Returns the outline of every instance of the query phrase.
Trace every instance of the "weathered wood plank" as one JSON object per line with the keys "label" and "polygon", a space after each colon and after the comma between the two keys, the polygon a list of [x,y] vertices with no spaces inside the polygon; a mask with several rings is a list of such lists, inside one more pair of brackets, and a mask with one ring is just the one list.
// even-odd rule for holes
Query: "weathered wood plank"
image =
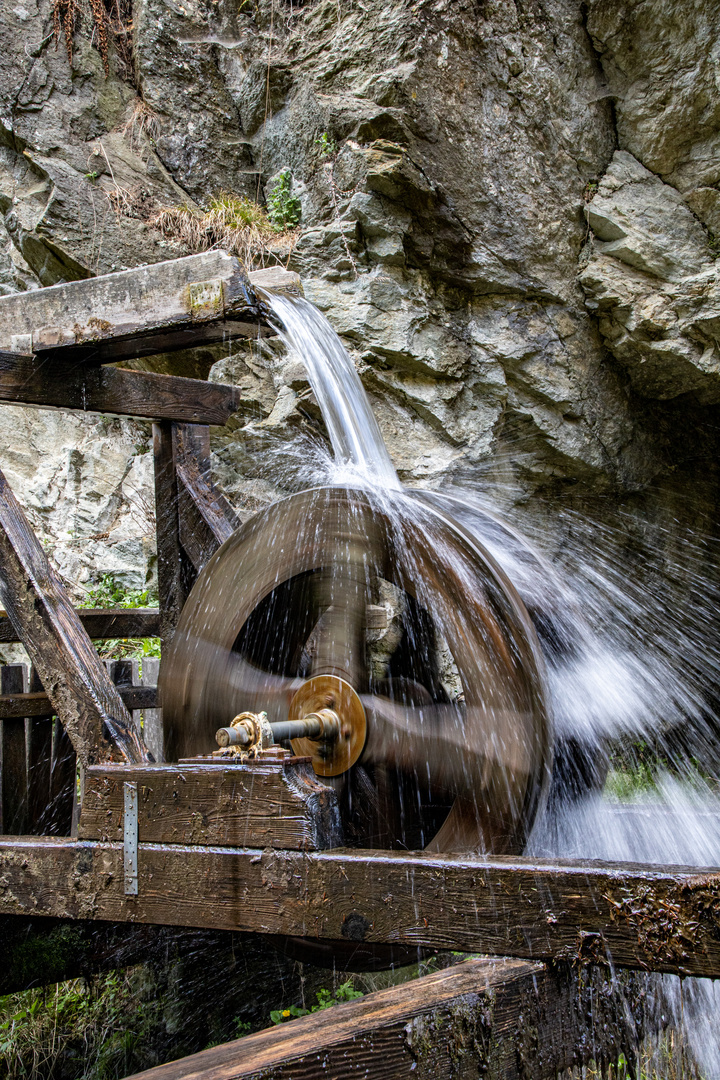
{"label": "weathered wood plank", "polygon": [[213,485],[210,477],[209,444],[209,432],[207,427],[185,424],[173,424],[173,435],[179,497],[178,508],[180,542],[198,572],[215,552],[233,533],[241,525],[238,517],[223,495]]}
{"label": "weathered wood plank", "polygon": [[0,298],[0,346],[19,353],[45,352],[77,358],[84,362],[99,363],[194,346],[229,335],[255,333],[265,317],[239,260],[220,251],[215,251],[25,293]]}
{"label": "weathered wood plank", "polygon": [[[54,710],[49,697],[43,690],[30,693],[8,694],[0,695],[0,720],[12,719],[20,717],[42,717],[51,716]],[[149,686],[135,686],[133,687],[118,687],[118,693],[128,711],[146,709],[154,709],[157,705],[157,688]]]}
{"label": "weathered wood plank", "polygon": [[[25,711],[0,726],[0,760],[2,764],[1,793],[1,832],[8,834],[24,834],[28,832],[28,788],[27,755]],[[0,666],[0,693],[23,693],[25,686],[25,666],[21,664]]]}
{"label": "weathered wood plank", "polygon": [[[119,608],[115,609],[77,609],[77,615],[91,640],[156,637],[160,636],[160,614],[158,609],[128,609]],[[7,643],[19,641],[18,635],[10,619],[6,614],[0,612],[0,643]]]}
{"label": "weathered wood plank", "polygon": [[53,726],[50,784],[50,800],[47,812],[43,821],[43,833],[56,836],[69,836],[71,832],[73,807],[76,785],[77,759],[73,745],[59,719],[55,718]]}
{"label": "weathered wood plank", "polygon": [[319,1076],[381,1080],[429,1080],[434,1077],[452,1077],[456,1080],[553,1078],[562,1070],[594,1059],[600,1069],[624,1052],[630,1065],[644,1017],[639,978],[625,978],[622,992],[599,994],[598,977],[579,980],[575,971],[550,972],[544,965],[520,960],[477,958],[349,1002],[136,1074],[131,1080],[313,1080]]}
{"label": "weathered wood plank", "polygon": [[281,754],[274,760],[239,764],[219,763],[151,766],[146,769],[119,766],[93,767],[86,769],[84,797],[78,832],[79,838],[118,841],[123,837],[123,782],[130,779],[138,784],[138,813],[139,839],[143,842],[215,845],[301,850],[336,847],[340,841],[340,820],[335,792],[317,780],[309,762]]}
{"label": "weathered wood plank", "polygon": [[[28,832],[35,834],[44,834],[51,800],[51,789],[50,782],[52,761],[53,721],[50,708],[43,715],[34,717],[27,713],[26,728],[28,783]],[[31,693],[43,693],[38,673],[32,667],[27,690]],[[48,708],[50,704],[47,698]]]}
{"label": "weathered wood plank", "polygon": [[154,844],[139,845],[139,896],[128,899],[124,894],[121,844],[39,838],[0,838],[0,913],[134,921],[309,937],[315,939],[449,949],[542,960],[603,962],[609,956],[617,966],[720,977],[720,870],[520,859],[338,850],[318,853]]}
{"label": "weathered wood plank", "polygon": [[131,730],[131,719],[116,690],[111,683],[67,594],[32,530],[4,475],[0,471],[0,600],[23,643],[49,696],[54,712],[59,715],[81,762],[85,764],[107,757],[113,743],[129,761],[147,761],[147,751]]}
{"label": "weathered wood plank", "polygon": [[158,584],[161,618],[161,636],[163,647],[170,642],[194,578],[194,571],[180,541],[178,514],[178,486],[173,441],[172,423],[166,421],[153,425],[153,435],[156,523],[158,567]]}
{"label": "weathered wood plank", "polygon": [[0,401],[155,419],[169,419],[191,423],[223,425],[243,407],[240,392],[235,387],[176,376],[115,368],[110,366],[92,367],[73,361],[60,360],[45,353],[40,356],[26,356],[8,352],[0,352]]}

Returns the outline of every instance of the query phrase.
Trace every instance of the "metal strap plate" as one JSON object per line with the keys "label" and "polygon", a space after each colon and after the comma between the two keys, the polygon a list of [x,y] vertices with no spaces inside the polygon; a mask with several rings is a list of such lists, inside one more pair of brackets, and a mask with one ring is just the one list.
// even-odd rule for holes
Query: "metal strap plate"
{"label": "metal strap plate", "polygon": [[123,834],[124,895],[138,895],[138,787],[136,782],[124,782],[123,787],[124,801]]}

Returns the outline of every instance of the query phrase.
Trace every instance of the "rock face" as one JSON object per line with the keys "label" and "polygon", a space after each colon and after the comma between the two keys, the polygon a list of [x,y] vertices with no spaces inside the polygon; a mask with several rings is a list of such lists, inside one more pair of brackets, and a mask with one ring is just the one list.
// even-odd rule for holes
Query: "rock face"
{"label": "rock face", "polygon": [[[112,49],[106,79],[86,14],[77,16],[73,61],[53,43],[50,0],[2,0],[1,289],[23,289],[184,253],[147,224],[160,205],[202,205],[222,190],[264,199],[274,176],[288,169],[303,215],[289,266],[302,274],[306,295],[328,315],[355,359],[403,479],[431,486],[455,477],[497,490],[502,501],[542,520],[549,536],[562,540],[555,499],[600,513],[627,500],[640,515],[715,528],[717,444],[711,412],[718,399],[718,311],[715,230],[720,229],[720,92],[716,79],[720,9],[710,0],[678,5],[665,0],[521,0],[424,0],[412,5],[384,0],[232,3],[228,0],[133,0],[131,62]],[[250,510],[282,489],[282,478],[257,465],[257,447],[320,423],[303,374],[267,344],[215,352],[214,378],[238,380],[255,407],[255,421],[216,436],[218,474],[241,509]],[[71,577],[115,566],[108,544],[73,562],[62,514],[43,502],[45,461],[63,476],[63,446],[81,440],[86,470],[104,472],[104,444],[84,435],[92,428],[57,427],[33,413],[33,450],[17,483]],[[142,428],[116,424],[125,464],[108,466],[107,492],[144,465]],[[99,496],[98,516],[130,530],[130,503]],[[0,465],[12,472],[14,439],[4,437]],[[136,574],[148,574],[148,555],[138,538]]]}

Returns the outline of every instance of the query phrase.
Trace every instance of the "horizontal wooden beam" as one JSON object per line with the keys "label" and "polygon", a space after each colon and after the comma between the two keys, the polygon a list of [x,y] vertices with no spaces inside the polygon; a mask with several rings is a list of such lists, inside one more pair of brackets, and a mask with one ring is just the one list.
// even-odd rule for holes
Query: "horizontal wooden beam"
{"label": "horizontal wooden beam", "polygon": [[371,1080],[409,1080],[413,1078],[452,1077],[456,1080],[551,1078],[568,1068],[594,1060],[600,1070],[624,1053],[632,1065],[638,1027],[643,1023],[642,997],[632,979],[625,978],[623,987],[600,993],[598,976],[579,979],[576,971],[550,972],[544,965],[518,960],[478,958],[298,1019],[142,1072],[127,1080],[314,1080],[318,1077]]}
{"label": "horizontal wooden beam", "polygon": [[[8,694],[0,695],[0,720],[14,718],[35,717],[52,715],[54,710],[49,697],[43,692]],[[157,707],[157,689],[153,687],[136,686],[128,688],[116,687],[121,699],[128,710],[136,710],[149,709]]]}
{"label": "horizontal wooden beam", "polygon": [[720,870],[517,859],[340,850],[315,853],[140,843],[138,897],[124,897],[121,844],[46,838],[0,838],[0,912],[75,918],[84,917],[235,930],[333,940],[360,947],[374,943],[468,951],[541,960],[605,962],[610,957],[615,965],[711,977],[720,977]]}
{"label": "horizontal wooden beam", "polygon": [[[96,640],[119,639],[139,639],[160,636],[160,614],[157,608],[139,609],[114,608],[116,609],[76,609],[81,622],[90,638]],[[5,613],[0,613],[0,643],[13,643],[20,640],[9,617]]]}
{"label": "horizontal wooden beam", "polygon": [[242,408],[240,391],[231,386],[174,376],[107,367],[88,367],[74,361],[59,360],[46,356],[25,356],[10,352],[0,352],[0,401],[40,406],[159,419],[169,419],[195,424],[223,425]]}

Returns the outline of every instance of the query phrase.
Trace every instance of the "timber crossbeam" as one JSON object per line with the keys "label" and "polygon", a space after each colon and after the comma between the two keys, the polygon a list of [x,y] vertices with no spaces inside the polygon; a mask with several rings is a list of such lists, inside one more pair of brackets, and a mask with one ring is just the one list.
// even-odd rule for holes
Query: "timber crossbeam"
{"label": "timber crossbeam", "polygon": [[63,918],[89,918],[286,935],[363,945],[377,943],[433,949],[449,949],[538,960],[604,964],[708,977],[720,977],[720,869],[572,862],[346,850],[305,852],[151,843],[138,844],[138,895],[124,895],[122,843],[25,837],[0,839],[0,914],[41,915]]}

